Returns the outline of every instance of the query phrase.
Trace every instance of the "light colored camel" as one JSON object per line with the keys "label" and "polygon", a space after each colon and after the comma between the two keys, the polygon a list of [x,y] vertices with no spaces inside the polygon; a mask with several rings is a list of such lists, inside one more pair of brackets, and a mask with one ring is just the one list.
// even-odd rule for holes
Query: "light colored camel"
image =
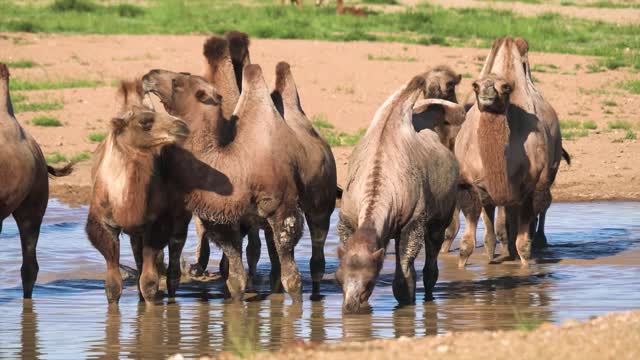
{"label": "light colored camel", "polygon": [[[242,299],[246,284],[246,275],[242,261],[242,240],[250,227],[261,221],[267,221],[273,231],[276,250],[282,269],[282,285],[295,302],[302,299],[302,286],[300,274],[293,258],[293,250],[302,233],[302,214],[300,210],[296,180],[299,176],[296,167],[301,146],[295,135],[281,117],[273,105],[259,66],[249,65],[244,68],[243,79],[243,91],[229,120],[224,117],[220,95],[211,83],[201,77],[162,70],[153,70],[144,76],[144,89],[158,96],[169,113],[184,118],[193,132],[184,145],[205,170],[220,172],[215,176],[208,176],[193,169],[194,165],[181,159],[177,160],[179,181],[187,191],[186,204],[202,221],[206,233],[210,234],[211,240],[221,247],[229,262],[229,270],[225,275],[227,295],[236,300]],[[221,55],[228,59],[228,47],[223,47]],[[228,184],[225,192],[220,186],[222,180]]]}
{"label": "light colored camel", "polygon": [[335,276],[343,290],[343,311],[356,313],[368,301],[382,266],[387,246],[391,238],[395,239],[396,271],[393,286],[394,297],[401,303],[415,303],[415,276],[414,261],[424,241],[426,256],[424,271],[425,298],[429,299],[438,276],[437,257],[455,206],[458,167],[452,153],[442,144],[437,134],[427,129],[417,132],[412,121],[415,101],[425,91],[425,79],[417,75],[407,84],[397,91],[378,109],[368,130],[356,146],[349,160],[348,180],[343,196],[338,231],[342,242],[337,251],[341,262]]}
{"label": "light colored camel", "polygon": [[516,247],[524,267],[529,264],[531,256],[531,246],[529,227],[535,216],[548,207],[551,200],[550,187],[560,162],[561,148],[559,141],[553,142],[553,129],[548,127],[546,118],[557,118],[556,114],[535,88],[530,79],[527,59],[528,45],[525,39],[508,37],[496,40],[486,61],[479,80],[473,83],[476,101],[467,114],[466,120],[456,141],[455,152],[460,164],[462,188],[460,199],[466,222],[466,228],[461,241],[459,266],[464,267],[475,246],[475,236],[478,218],[483,207],[487,216],[487,229],[484,240],[488,258],[493,260],[496,242],[493,219],[496,206],[504,206],[505,210],[509,257],[515,256]]}
{"label": "light colored camel", "polygon": [[60,169],[48,166],[39,146],[30,134],[23,129],[15,118],[9,91],[9,70],[5,64],[0,63],[0,234],[3,220],[12,214],[20,232],[23,262],[21,273],[24,298],[31,298],[39,268],[36,255],[36,250],[42,219],[47,207],[49,192],[48,174],[56,177],[68,175],[72,170],[72,163]]}
{"label": "light colored camel", "polygon": [[122,281],[119,270],[120,251],[119,236],[122,231],[129,235],[139,275],[138,287],[141,297],[153,304],[159,285],[159,276],[156,266],[156,259],[165,246],[169,246],[170,259],[167,274],[167,288],[170,297],[174,297],[180,280],[180,256],[186,239],[187,229],[191,216],[183,204],[184,194],[170,182],[169,175],[173,169],[167,167],[167,159],[163,152],[166,147],[183,143],[189,133],[186,123],[172,116],[151,111],[142,105],[143,94],[141,80],[121,83],[117,96],[119,107],[118,116],[112,119],[108,135],[96,150],[94,165],[92,171],[93,183],[92,194],[86,229],[90,241],[103,255],[107,264],[105,290],[109,303],[117,303],[122,292]]}

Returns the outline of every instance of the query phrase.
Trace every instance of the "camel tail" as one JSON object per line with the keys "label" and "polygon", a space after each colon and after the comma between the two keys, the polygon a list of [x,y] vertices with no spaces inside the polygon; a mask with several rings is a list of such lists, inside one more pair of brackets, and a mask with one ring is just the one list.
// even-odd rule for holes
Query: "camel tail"
{"label": "camel tail", "polygon": [[75,164],[75,162],[70,162],[70,163],[60,168],[55,168],[49,165],[47,166],[47,170],[50,176],[57,177],[62,177],[70,175],[73,171],[74,170],[73,168]]}
{"label": "camel tail", "polygon": [[569,153],[563,148],[562,149],[562,159],[563,159],[568,163],[566,164],[571,165],[571,157]]}
{"label": "camel tail", "polygon": [[337,187],[336,196],[337,199],[342,199],[343,191],[343,189],[339,187]]}

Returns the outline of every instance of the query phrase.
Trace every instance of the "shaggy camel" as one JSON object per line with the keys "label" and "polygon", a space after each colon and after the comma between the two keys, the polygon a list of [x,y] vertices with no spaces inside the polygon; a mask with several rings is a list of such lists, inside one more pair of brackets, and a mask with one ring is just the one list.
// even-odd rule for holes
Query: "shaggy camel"
{"label": "shaggy camel", "polygon": [[451,151],[441,144],[438,136],[429,130],[415,131],[412,121],[414,104],[419,96],[425,89],[425,79],[417,76],[395,93],[378,109],[369,128],[354,150],[349,160],[348,180],[343,199],[338,227],[341,243],[338,249],[340,264],[335,276],[343,290],[343,311],[356,312],[368,301],[383,264],[386,248],[391,238],[396,239],[396,270],[393,286],[394,297],[401,303],[415,303],[415,271],[413,263],[421,247],[425,242],[426,260],[423,272],[426,299],[432,298],[432,290],[438,276],[437,256],[455,207],[458,167]]}
{"label": "shaggy camel", "polygon": [[141,297],[147,302],[152,303],[158,290],[159,280],[156,263],[159,254],[168,244],[170,257],[167,275],[167,288],[170,297],[174,297],[180,280],[180,256],[186,239],[188,224],[192,216],[183,206],[184,195],[169,182],[166,156],[161,153],[166,147],[183,143],[189,133],[187,124],[175,117],[150,111],[142,105],[142,85],[139,81],[122,82],[118,91],[119,116],[112,119],[109,133],[96,151],[95,162],[92,170],[93,184],[92,195],[86,227],[86,232],[93,246],[101,252],[107,263],[105,290],[109,303],[117,303],[122,292],[122,281],[119,270],[119,259],[120,253],[119,236],[122,231],[129,235],[136,263],[140,276],[138,286]]}
{"label": "shaggy camel", "polygon": [[[301,206],[306,218],[312,241],[312,256],[310,262],[310,267],[312,278],[312,295],[319,295],[320,285],[325,269],[324,246],[330,225],[330,218],[335,208],[337,190],[336,169],[335,160],[329,145],[315,130],[302,109],[296,85],[288,63],[281,62],[276,65],[275,85],[271,97],[276,107],[286,122],[296,135],[305,150],[300,153],[301,164],[299,162],[301,193],[300,191]],[[272,268],[278,264],[272,261]]]}
{"label": "shaggy camel", "polygon": [[20,232],[23,262],[21,273],[24,298],[31,298],[39,268],[36,256],[36,248],[43,216],[47,207],[49,193],[48,174],[57,177],[71,174],[73,164],[57,169],[47,165],[39,145],[20,125],[15,117],[10,96],[9,85],[9,70],[5,64],[0,63],[0,204],[0,234],[2,230],[2,221],[12,214]]}
{"label": "shaggy camel", "polygon": [[557,172],[562,152],[558,128],[548,127],[549,123],[557,123],[557,117],[553,109],[542,97],[531,82],[527,59],[528,45],[525,39],[505,37],[495,41],[478,80],[473,85],[477,100],[469,111],[456,142],[455,153],[460,164],[462,188],[460,199],[467,226],[461,240],[459,267],[464,267],[475,246],[475,236],[478,219],[483,208],[487,216],[487,229],[484,240],[488,258],[493,260],[496,243],[493,218],[496,206],[505,206],[507,238],[506,257],[514,257],[516,249],[524,266],[528,266],[531,256],[530,224],[539,213],[547,208],[551,201],[550,187]]}
{"label": "shaggy camel", "polygon": [[223,194],[213,191],[221,179],[194,178],[193,171],[184,164],[177,163],[179,176],[184,174],[182,182],[201,181],[201,186],[192,187],[186,198],[187,207],[201,219],[206,232],[211,235],[211,240],[221,247],[229,262],[229,271],[224,274],[227,295],[234,300],[242,299],[246,284],[246,274],[242,262],[242,239],[252,225],[266,220],[273,230],[275,247],[282,269],[282,285],[295,302],[302,299],[301,277],[293,257],[293,250],[302,233],[302,214],[298,205],[298,191],[295,180],[300,177],[295,167],[301,146],[295,135],[278,113],[271,100],[259,66],[247,65],[243,73],[243,91],[232,116],[227,120],[223,115],[221,97],[207,80],[201,77],[161,70],[153,70],[144,76],[144,89],[158,96],[169,113],[182,118],[189,123],[193,133],[184,146],[203,163],[222,172],[229,183],[229,191]]}

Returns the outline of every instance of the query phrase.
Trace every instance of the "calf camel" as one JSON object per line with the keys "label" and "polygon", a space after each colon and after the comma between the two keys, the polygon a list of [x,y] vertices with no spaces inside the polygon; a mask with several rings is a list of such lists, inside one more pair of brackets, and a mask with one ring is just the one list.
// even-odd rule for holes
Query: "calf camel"
{"label": "calf camel", "polygon": [[39,269],[36,254],[36,248],[43,216],[47,207],[49,193],[48,174],[55,177],[66,176],[72,172],[73,163],[59,169],[48,166],[39,146],[30,134],[23,129],[15,118],[9,91],[9,70],[5,64],[0,62],[0,234],[2,230],[2,221],[12,214],[20,232],[23,262],[21,273],[24,298],[31,298]]}
{"label": "calf camel", "polygon": [[119,113],[110,123],[111,128],[106,138],[96,151],[95,162],[92,170],[93,184],[91,202],[86,227],[86,232],[92,244],[105,258],[107,265],[105,291],[109,303],[117,303],[122,292],[122,281],[119,270],[119,259],[120,253],[119,236],[122,231],[129,235],[139,275],[139,294],[147,303],[153,303],[159,286],[159,277],[156,266],[157,255],[168,245],[170,258],[167,273],[167,288],[170,297],[174,297],[180,280],[180,257],[186,238],[188,224],[192,216],[183,205],[184,196],[170,181],[166,158],[162,153],[166,147],[183,143],[189,133],[186,123],[173,116],[152,112],[142,105],[142,83],[138,81],[122,82],[118,91]]}
{"label": "calf camel", "polygon": [[188,138],[185,146],[200,162],[218,170],[228,180],[229,188],[227,193],[211,191],[208,187],[215,188],[220,180],[199,176],[195,178],[189,164],[176,164],[182,182],[200,182],[199,186],[192,186],[186,197],[187,207],[199,217],[206,232],[211,234],[211,240],[221,247],[229,262],[229,271],[225,273],[226,295],[234,300],[242,299],[246,284],[246,275],[242,262],[242,238],[256,222],[267,221],[273,231],[275,247],[282,269],[282,285],[294,301],[300,301],[302,297],[301,277],[293,257],[293,250],[302,233],[302,214],[300,209],[296,181],[299,177],[296,167],[301,146],[295,135],[278,113],[271,100],[259,66],[247,65],[243,73],[243,90],[232,116],[227,120],[223,115],[221,97],[210,83],[202,77],[155,69],[143,76],[145,90],[158,96],[169,113],[182,118],[189,123],[193,135]]}
{"label": "calf camel", "polygon": [[368,301],[383,264],[386,248],[391,238],[396,239],[396,270],[393,286],[394,295],[399,303],[415,303],[415,276],[414,261],[424,241],[426,254],[424,273],[425,298],[432,298],[432,290],[438,276],[437,256],[455,207],[458,167],[451,151],[441,144],[438,135],[427,129],[417,133],[412,123],[413,107],[418,97],[425,89],[425,78],[417,76],[395,93],[378,109],[369,128],[350,156],[347,185],[344,192],[338,228],[342,244],[337,248],[340,264],[335,276],[343,291],[343,311],[356,313]]}
{"label": "calf camel", "polygon": [[[460,164],[462,189],[460,199],[467,226],[461,240],[459,267],[464,267],[475,246],[475,236],[478,218],[483,207],[487,217],[487,233],[493,233],[495,206],[504,206],[505,210],[509,258],[514,256],[517,249],[523,266],[527,266],[531,258],[531,244],[529,229],[532,219],[549,206],[551,200],[550,187],[560,162],[561,152],[560,141],[554,141],[553,129],[547,126],[548,118],[557,118],[556,114],[534,87],[527,69],[528,44],[525,39],[505,37],[495,41],[479,78],[473,85],[476,101],[469,111],[456,142],[455,153]],[[496,242],[495,236],[485,236],[485,246],[489,259],[493,259]]]}

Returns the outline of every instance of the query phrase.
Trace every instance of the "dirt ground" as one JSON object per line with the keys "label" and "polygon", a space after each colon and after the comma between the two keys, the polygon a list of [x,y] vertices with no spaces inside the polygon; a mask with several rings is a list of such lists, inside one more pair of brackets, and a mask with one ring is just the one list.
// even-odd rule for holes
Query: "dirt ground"
{"label": "dirt ground", "polygon": [[[114,113],[115,82],[119,79],[136,77],[155,67],[201,74],[203,67],[201,51],[205,36],[124,36],[27,34],[0,33],[1,61],[32,60],[38,65],[28,69],[11,69],[12,79],[39,81],[50,80],[90,79],[102,81],[104,85],[96,88],[75,88],[58,90],[13,92],[26,95],[31,102],[46,99],[63,99],[63,110],[19,113],[16,117],[41,145],[45,154],[60,152],[69,158],[83,151],[93,151],[96,145],[88,139],[90,134],[105,131],[109,120]],[[351,133],[367,127],[376,109],[396,88],[416,74],[436,64],[448,64],[465,77],[458,89],[460,99],[464,99],[489,50],[483,49],[359,42],[340,43],[296,40],[252,40],[251,59],[262,66],[267,82],[273,82],[275,63],[283,59],[290,63],[299,89],[303,107],[310,117],[323,116],[335,126],[336,130]],[[563,142],[573,159],[571,167],[563,163],[553,191],[555,201],[624,200],[640,200],[640,171],[637,165],[640,143],[635,140],[623,140],[624,130],[607,130],[607,122],[621,119],[632,122],[639,133],[640,95],[633,95],[617,87],[617,82],[638,78],[638,74],[626,69],[591,73],[588,66],[597,60],[591,57],[535,52],[536,44],[532,44],[531,64],[557,66],[534,74],[537,85],[559,114],[560,119],[593,120],[599,126],[585,137]],[[52,180],[52,196],[76,204],[86,203],[90,189],[90,160],[78,164],[75,173],[67,178]],[[352,149],[348,147],[333,148],[337,160],[339,184],[344,182],[348,157]],[[32,118],[38,115],[52,115],[64,122],[62,127],[39,127],[31,124]],[[397,61],[369,60],[379,56],[405,59]],[[614,101],[616,106],[604,106],[603,101]]]}
{"label": "dirt ground", "polygon": [[[543,324],[535,331],[496,331],[451,333],[441,336],[430,336],[422,338],[401,338],[393,340],[381,340],[322,345],[305,344],[289,347],[285,350],[275,353],[259,353],[242,358],[283,360],[288,359],[336,359],[361,357],[373,360],[384,359],[402,360],[433,359],[479,360],[484,359],[530,359],[534,360],[543,359],[583,360],[590,359],[638,359],[640,355],[640,311],[620,313],[611,313],[582,323],[570,320],[558,327],[548,323]],[[222,359],[236,359],[231,355],[222,355]],[[170,359],[178,360],[180,356],[175,356]]]}

